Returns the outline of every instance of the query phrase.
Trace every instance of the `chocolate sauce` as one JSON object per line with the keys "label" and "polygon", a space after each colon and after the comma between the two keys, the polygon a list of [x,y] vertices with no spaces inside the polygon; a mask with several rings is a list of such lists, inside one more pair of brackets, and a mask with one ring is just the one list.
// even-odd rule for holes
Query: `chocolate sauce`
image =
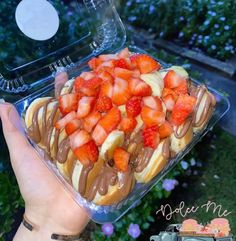
{"label": "chocolate sauce", "polygon": [[86,186],[89,173],[93,168],[95,166],[91,163],[87,166],[83,166],[80,176],[79,181],[78,190],[81,195],[84,196],[86,190]]}

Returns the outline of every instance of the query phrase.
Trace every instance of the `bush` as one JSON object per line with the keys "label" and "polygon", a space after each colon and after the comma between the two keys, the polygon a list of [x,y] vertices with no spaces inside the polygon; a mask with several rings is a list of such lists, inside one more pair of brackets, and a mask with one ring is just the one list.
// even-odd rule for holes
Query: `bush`
{"label": "bush", "polygon": [[181,0],[177,1],[173,0],[163,0],[159,1],[153,0],[134,0],[124,1],[122,0],[121,8],[122,16],[131,24],[135,26],[144,28],[157,34],[157,36],[168,40],[174,40],[186,44],[191,48],[197,48],[214,57],[224,60],[229,58],[235,54],[236,48],[236,20],[235,16],[236,8],[235,0]]}

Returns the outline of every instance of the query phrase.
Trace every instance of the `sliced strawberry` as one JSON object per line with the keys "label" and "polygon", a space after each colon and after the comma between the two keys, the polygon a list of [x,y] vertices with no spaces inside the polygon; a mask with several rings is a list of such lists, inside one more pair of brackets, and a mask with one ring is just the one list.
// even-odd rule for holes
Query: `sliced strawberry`
{"label": "sliced strawberry", "polygon": [[116,78],[115,81],[114,88],[113,86],[112,102],[116,105],[121,106],[119,105],[124,105],[128,100],[131,97],[128,84],[126,80],[120,78]]}
{"label": "sliced strawberry", "polygon": [[162,92],[162,97],[164,97],[168,95],[172,95],[174,100],[176,101],[178,98],[178,97],[177,93],[173,90],[168,88],[164,88]]}
{"label": "sliced strawberry", "polygon": [[74,89],[76,93],[83,93],[83,95],[90,96],[96,96],[98,92],[98,90],[94,88],[90,88],[91,84],[89,84],[89,81],[87,85],[86,83],[88,80],[87,81],[81,77],[77,77],[75,80],[74,85]]}
{"label": "sliced strawberry", "polygon": [[115,77],[121,78],[127,81],[129,81],[132,76],[133,76],[133,71],[126,69],[116,67],[114,70],[114,73]]}
{"label": "sliced strawberry", "polygon": [[124,131],[125,133],[129,133],[133,131],[135,128],[137,124],[137,123],[136,119],[131,117],[126,117],[128,118],[123,118],[121,121],[120,126],[120,130]]}
{"label": "sliced strawberry", "polygon": [[189,115],[193,112],[196,102],[196,98],[188,95],[180,95],[176,103],[173,108],[172,113],[171,119],[174,124],[178,126],[184,123],[184,122]]}
{"label": "sliced strawberry", "polygon": [[130,57],[130,53],[128,48],[126,48],[121,51],[120,52],[118,55],[119,58],[129,58]]}
{"label": "sliced strawberry", "polygon": [[132,68],[131,63],[132,62],[128,59],[122,58],[119,59],[114,61],[114,66],[119,68],[126,69],[130,70]]}
{"label": "sliced strawberry", "polygon": [[130,153],[129,153],[122,148],[116,148],[114,152],[113,158],[115,163],[115,165],[119,171],[126,172],[128,169],[129,160],[130,156]]}
{"label": "sliced strawberry", "polygon": [[95,141],[98,146],[101,146],[107,137],[108,135],[104,128],[101,125],[97,124],[92,134],[92,137],[94,141]]}
{"label": "sliced strawberry", "polygon": [[144,97],[142,96],[150,96],[152,94],[152,90],[150,86],[143,81],[139,79],[133,78],[129,81],[129,88],[132,95]]}
{"label": "sliced strawberry", "polygon": [[134,67],[137,67],[137,59],[139,56],[139,54],[135,54],[130,57],[131,62]]}
{"label": "sliced strawberry", "polygon": [[80,77],[84,79],[86,82],[88,80],[96,77],[96,74],[93,72],[84,72],[82,73],[81,73]]}
{"label": "sliced strawberry", "polygon": [[101,96],[103,97],[99,97],[97,100],[96,106],[96,110],[98,110],[100,112],[105,112],[109,111],[112,107],[112,102],[111,98],[110,98],[106,96]]}
{"label": "sliced strawberry", "polygon": [[93,140],[90,141],[82,146],[81,146],[77,148],[73,151],[75,155],[81,163],[85,166],[89,165],[91,162],[93,163],[97,162],[99,153],[98,148]]}
{"label": "sliced strawberry", "polygon": [[98,73],[98,77],[102,79],[104,81],[102,82],[107,81],[108,81],[113,84],[114,82],[114,77],[107,71],[103,70]]}
{"label": "sliced strawberry", "polygon": [[140,97],[133,97],[129,99],[126,104],[126,110],[128,117],[135,117],[139,115],[142,109],[142,98]]}
{"label": "sliced strawberry", "polygon": [[148,127],[156,125],[160,125],[164,123],[165,121],[165,115],[164,113],[160,111],[154,110],[152,108],[145,106],[142,109],[141,113],[141,117],[143,121]]}
{"label": "sliced strawberry", "polygon": [[59,97],[59,106],[60,112],[64,115],[65,115],[72,111],[76,111],[78,107],[78,98],[79,98],[77,94],[75,93],[70,93],[72,94],[67,94],[60,96]]}
{"label": "sliced strawberry", "polygon": [[110,110],[109,110],[107,114],[105,114],[99,122],[98,124],[104,128],[104,129],[107,133],[108,134],[115,129],[116,129],[120,122],[121,118],[121,114],[120,110],[116,107],[114,107]]}
{"label": "sliced strawberry", "polygon": [[162,98],[167,110],[172,111],[175,104],[175,101],[173,95],[169,94],[171,95],[168,95]]}
{"label": "sliced strawberry", "polygon": [[86,117],[91,111],[95,101],[95,98],[93,97],[89,97],[83,96],[85,97],[82,97],[79,101],[77,113],[77,118],[80,119]]}
{"label": "sliced strawberry", "polygon": [[154,96],[146,96],[148,97],[143,97],[143,101],[144,105],[151,108],[155,110],[162,111],[163,111],[162,102],[159,98],[160,97]]}
{"label": "sliced strawberry", "polygon": [[76,131],[81,127],[81,121],[77,119],[75,119],[70,122],[66,124],[65,129],[66,132],[68,136],[72,134]]}
{"label": "sliced strawberry", "polygon": [[100,89],[99,95],[100,97],[105,96],[112,98],[113,90],[113,86],[111,82],[110,81],[106,81],[102,83]]}
{"label": "sliced strawberry", "polygon": [[93,70],[96,70],[101,63],[102,65],[102,60],[98,58],[95,57],[91,59],[88,63],[89,67]]}
{"label": "sliced strawberry", "polygon": [[81,146],[87,143],[91,140],[91,136],[90,135],[87,131],[83,130],[78,130],[68,137],[70,138],[70,145],[73,151],[74,150],[76,149],[76,148]]}
{"label": "sliced strawberry", "polygon": [[160,69],[161,67],[161,65],[151,57],[147,55],[143,54],[141,54],[137,56],[136,60],[137,68],[140,70],[141,74],[146,74]]}
{"label": "sliced strawberry", "polygon": [[159,128],[159,134],[161,139],[165,138],[169,136],[173,133],[173,129],[171,125],[168,121],[165,121]]}
{"label": "sliced strawberry", "polygon": [[85,80],[81,77],[80,76],[76,78],[74,82],[74,88],[75,92],[79,93],[81,90],[81,89],[83,86]]}
{"label": "sliced strawberry", "polygon": [[73,111],[71,112],[66,115],[61,119],[56,122],[55,124],[55,128],[59,130],[63,129],[67,124],[77,118],[77,115],[75,111]]}
{"label": "sliced strawberry", "polygon": [[174,89],[175,93],[179,94],[177,95],[183,94],[187,94],[188,92],[188,85],[187,80],[183,79],[182,83],[177,87]]}
{"label": "sliced strawberry", "polygon": [[143,136],[144,145],[145,147],[149,147],[155,149],[158,145],[160,141],[160,137],[158,131],[158,126],[154,126],[150,127],[147,127],[144,129],[142,134]]}
{"label": "sliced strawberry", "polygon": [[92,112],[87,116],[83,119],[83,128],[90,133],[96,125],[101,118],[102,117],[100,113],[98,111],[94,111]]}
{"label": "sliced strawberry", "polygon": [[103,81],[102,79],[96,76],[97,77],[94,77],[84,82],[83,87],[86,88],[93,89],[97,89],[99,86],[100,88],[100,86]]}
{"label": "sliced strawberry", "polygon": [[164,84],[165,88],[169,88],[171,89],[176,88],[181,85],[184,81],[187,81],[184,78],[179,75],[173,70],[169,70],[167,74],[165,75],[164,80]]}
{"label": "sliced strawberry", "polygon": [[132,77],[135,78],[140,78],[141,73],[140,72],[138,69],[134,69],[133,72]]}

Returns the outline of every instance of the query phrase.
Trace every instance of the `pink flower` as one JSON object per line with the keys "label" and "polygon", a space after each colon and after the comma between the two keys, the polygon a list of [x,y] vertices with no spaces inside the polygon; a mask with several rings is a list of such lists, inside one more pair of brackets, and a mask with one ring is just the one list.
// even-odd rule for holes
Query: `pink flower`
{"label": "pink flower", "polygon": [[135,224],[131,223],[128,229],[128,233],[131,237],[135,239],[139,237],[141,233],[141,232],[140,228],[138,224]]}
{"label": "pink flower", "polygon": [[110,223],[105,223],[107,224],[103,224],[102,227],[102,232],[108,237],[109,237],[113,234],[114,230],[114,228],[112,224]]}

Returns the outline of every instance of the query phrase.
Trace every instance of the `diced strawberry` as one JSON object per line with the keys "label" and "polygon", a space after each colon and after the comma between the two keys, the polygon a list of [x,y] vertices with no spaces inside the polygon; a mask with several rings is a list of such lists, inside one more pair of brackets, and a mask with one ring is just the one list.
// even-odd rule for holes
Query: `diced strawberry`
{"label": "diced strawberry", "polygon": [[162,98],[167,110],[172,111],[175,104],[175,101],[173,95],[169,94],[171,95],[168,95]]}
{"label": "diced strawberry", "polygon": [[90,135],[87,131],[83,130],[78,130],[68,137],[70,138],[70,145],[72,150],[74,150],[79,147],[87,143],[91,140],[91,136]]}
{"label": "diced strawberry", "polygon": [[97,124],[92,134],[92,137],[94,141],[95,141],[98,146],[101,146],[107,137],[108,135],[104,128],[101,125]]}
{"label": "diced strawberry", "polygon": [[184,123],[184,122],[189,115],[193,112],[196,102],[196,98],[188,95],[180,95],[176,103],[173,108],[172,113],[171,119],[174,124],[178,126]]}
{"label": "diced strawberry", "polygon": [[126,69],[116,67],[114,70],[114,73],[115,77],[121,78],[127,81],[129,81],[132,76],[133,76],[133,71]]}
{"label": "diced strawberry", "polygon": [[102,83],[100,89],[99,97],[100,95],[100,97],[105,96],[112,98],[113,90],[113,86],[111,82],[110,81],[106,81]]}
{"label": "diced strawberry", "polygon": [[165,121],[159,128],[159,134],[161,139],[165,138],[169,136],[173,133],[173,129],[171,125],[168,121]]}
{"label": "diced strawberry", "polygon": [[177,87],[174,89],[175,93],[179,94],[177,95],[183,94],[187,94],[188,92],[188,87],[187,80],[183,79],[182,83]]}
{"label": "diced strawberry", "polygon": [[112,102],[111,98],[110,98],[106,96],[101,96],[103,97],[100,97],[97,99],[96,108],[99,112],[105,112],[109,111],[112,107]]}
{"label": "diced strawberry", "polygon": [[114,67],[104,66],[105,65],[100,65],[97,69],[97,73],[101,73],[101,72],[105,71],[111,74],[112,76],[114,72]]}
{"label": "diced strawberry", "polygon": [[120,52],[118,55],[119,58],[129,58],[130,57],[130,53],[128,49],[129,48],[126,48],[121,51]]}
{"label": "diced strawberry", "polygon": [[102,82],[108,81],[113,84],[114,82],[114,77],[107,71],[103,70],[98,73],[98,77],[102,79],[104,81]]}
{"label": "diced strawberry", "polygon": [[81,121],[77,119],[75,119],[70,122],[66,124],[65,129],[66,132],[68,136],[72,134],[76,131],[81,127]]}
{"label": "diced strawberry", "polygon": [[128,100],[131,97],[128,84],[126,80],[120,78],[116,78],[115,81],[114,88],[113,86],[112,102],[116,105],[124,105]]}
{"label": "diced strawberry", "polygon": [[84,82],[83,87],[86,88],[93,89],[97,89],[99,86],[100,88],[100,86],[103,81],[101,78],[97,77],[94,77]]}
{"label": "diced strawberry", "polygon": [[129,81],[129,88],[132,95],[144,97],[142,96],[148,96],[152,94],[152,90],[150,86],[143,81],[139,79],[133,78]]}
{"label": "diced strawberry", "polygon": [[128,169],[129,160],[130,156],[130,153],[129,153],[122,148],[116,148],[114,152],[113,157],[115,164],[115,165],[119,171],[126,172]]}
{"label": "diced strawberry", "polygon": [[141,73],[140,72],[138,69],[134,69],[133,72],[132,77],[135,78],[140,78]]}
{"label": "diced strawberry", "polygon": [[148,127],[156,125],[160,125],[164,123],[165,121],[165,115],[164,113],[160,111],[154,110],[152,108],[145,106],[142,109],[141,113],[141,117],[143,121]]}
{"label": "diced strawberry", "polygon": [[75,111],[73,111],[71,112],[66,115],[61,119],[56,122],[55,124],[55,128],[59,130],[63,129],[67,124],[77,118],[77,115]]}
{"label": "diced strawberry", "polygon": [[137,61],[136,61],[139,56],[139,54],[135,54],[130,57],[131,62],[134,67],[137,67]]}
{"label": "diced strawberry", "polygon": [[155,110],[162,111],[163,111],[162,102],[159,98],[160,97],[154,96],[146,96],[148,97],[143,97],[143,101],[144,105],[149,107]]}
{"label": "diced strawberry", "polygon": [[125,133],[129,133],[133,131],[135,128],[137,124],[137,123],[136,119],[131,117],[126,117],[128,118],[123,118],[121,121],[120,126],[120,130],[124,131]]}
{"label": "diced strawberry", "polygon": [[98,111],[94,111],[92,112],[87,116],[83,119],[83,128],[90,133],[96,125],[101,118],[102,117],[100,113]]}
{"label": "diced strawberry", "polygon": [[105,62],[110,60],[117,59],[117,55],[113,54],[103,54],[105,55],[100,55],[99,58],[101,61]]}
{"label": "diced strawberry", "polygon": [[126,104],[126,110],[128,117],[132,117],[134,118],[140,114],[142,107],[142,98],[140,97],[133,97],[129,99]]}
{"label": "diced strawberry", "polygon": [[101,127],[102,126],[107,133],[108,134],[115,129],[116,129],[119,124],[121,120],[121,114],[120,110],[116,107],[113,107],[112,109],[108,111],[108,113],[104,115],[98,123]]}
{"label": "diced strawberry", "polygon": [[150,127],[147,127],[144,129],[142,134],[143,136],[144,145],[145,147],[149,147],[155,149],[158,145],[160,141],[160,137],[158,131],[158,126],[154,126]]}
{"label": "diced strawberry", "polygon": [[92,72],[84,72],[82,73],[81,73],[80,77],[84,79],[86,82],[88,80],[96,77],[96,74]]}
{"label": "diced strawberry", "polygon": [[90,141],[82,146],[77,148],[73,151],[75,155],[81,163],[85,166],[89,165],[91,162],[93,163],[97,162],[99,153],[98,148],[93,140]]}
{"label": "diced strawberry", "polygon": [[179,75],[173,70],[169,70],[167,74],[165,75],[164,80],[164,84],[165,88],[169,88],[172,89],[176,88],[182,84],[184,80],[185,82],[186,80],[184,78]]}
{"label": "diced strawberry", "polygon": [[168,95],[172,95],[174,100],[176,101],[178,98],[178,97],[177,93],[173,90],[168,88],[164,88],[162,92],[162,97],[164,97]]}
{"label": "diced strawberry", "polygon": [[86,117],[91,111],[95,101],[95,98],[93,97],[89,97],[83,96],[85,97],[82,97],[79,101],[77,113],[77,118],[80,119]]}
{"label": "diced strawberry", "polygon": [[132,68],[131,63],[129,59],[122,58],[114,61],[114,66],[119,68],[126,69],[130,70]]}
{"label": "diced strawberry", "polygon": [[96,70],[101,63],[102,65],[102,63],[101,59],[95,57],[91,59],[88,63],[89,67],[93,70]]}
{"label": "diced strawberry", "polygon": [[[75,80],[74,85],[74,89],[76,93],[82,93],[87,96],[96,96],[98,92],[98,90],[94,88],[90,88],[91,84],[90,85],[88,81],[88,84],[86,84],[88,80],[87,81],[81,77],[77,77]],[[92,82],[94,81],[93,79]]]}
{"label": "diced strawberry", "polygon": [[60,96],[59,97],[59,106],[60,112],[64,115],[65,115],[72,111],[76,111],[78,107],[78,98],[79,98],[77,94],[75,93],[70,93],[72,94],[67,94]]}
{"label": "diced strawberry", "polygon": [[161,67],[161,65],[155,60],[151,57],[145,54],[141,54],[137,56],[136,60],[137,68],[140,70],[141,74],[146,74],[160,69]]}

